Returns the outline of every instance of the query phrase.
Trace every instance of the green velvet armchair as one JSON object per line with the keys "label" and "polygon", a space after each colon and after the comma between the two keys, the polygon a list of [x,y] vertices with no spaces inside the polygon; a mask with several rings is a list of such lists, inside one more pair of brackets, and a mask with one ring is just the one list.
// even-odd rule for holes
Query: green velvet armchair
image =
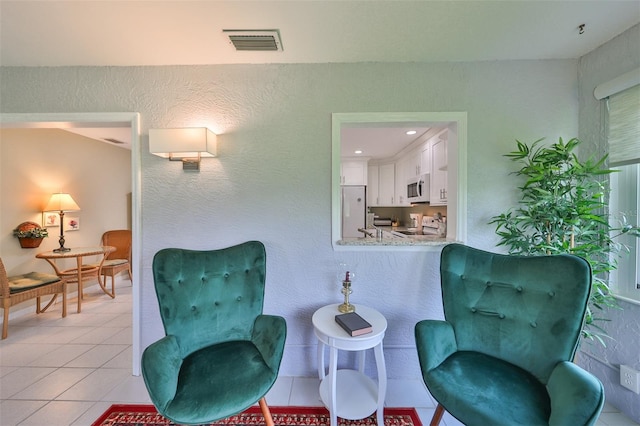
{"label": "green velvet armchair", "polygon": [[441,255],[441,286],[445,320],[426,320],[416,323],[415,335],[419,361],[424,381],[429,391],[438,403],[431,425],[438,425],[445,410],[466,425],[562,425],[594,425],[604,404],[604,390],[599,380],[572,362],[580,336],[591,287],[591,269],[584,259],[570,255],[523,257],[495,254],[453,243],[444,248]]}
{"label": "green velvet armchair", "polygon": [[258,401],[268,425],[273,424],[264,396],[273,385],[277,377],[283,353],[286,335],[286,323],[282,317],[263,314],[266,255],[263,243],[250,241],[229,248],[207,251],[200,251],[170,248],[161,250],[153,258],[153,276],[162,320],[166,336],[145,349],[142,358],[142,372],[151,400],[160,414],[178,424],[200,424],[228,417],[243,411]]}

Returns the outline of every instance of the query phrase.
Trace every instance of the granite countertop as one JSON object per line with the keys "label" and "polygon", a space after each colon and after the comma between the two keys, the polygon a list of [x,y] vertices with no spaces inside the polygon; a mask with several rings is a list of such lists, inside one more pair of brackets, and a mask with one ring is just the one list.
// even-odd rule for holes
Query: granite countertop
{"label": "granite countertop", "polygon": [[[420,234],[401,236],[391,234],[392,231],[400,231],[408,229],[401,227],[380,226],[376,227],[384,231],[383,237],[380,242],[375,238],[369,237],[347,238],[337,241],[337,245],[352,246],[436,246],[445,245],[456,241],[453,240],[429,234],[426,235]],[[372,228],[370,231],[375,234],[376,230]]]}

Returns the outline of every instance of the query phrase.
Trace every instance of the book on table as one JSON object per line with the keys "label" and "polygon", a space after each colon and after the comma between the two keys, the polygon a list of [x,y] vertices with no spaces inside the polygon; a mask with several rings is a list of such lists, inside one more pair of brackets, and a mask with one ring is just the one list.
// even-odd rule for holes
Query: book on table
{"label": "book on table", "polygon": [[349,335],[353,337],[358,336],[372,332],[373,329],[371,324],[355,312],[351,312],[349,313],[339,314],[335,316],[335,320]]}

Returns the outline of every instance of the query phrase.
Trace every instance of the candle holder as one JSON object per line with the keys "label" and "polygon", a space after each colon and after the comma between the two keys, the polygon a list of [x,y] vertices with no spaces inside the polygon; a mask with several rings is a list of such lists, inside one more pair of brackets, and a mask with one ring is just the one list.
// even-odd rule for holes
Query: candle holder
{"label": "candle holder", "polygon": [[345,276],[342,282],[342,287],[341,291],[344,296],[344,302],[338,306],[338,310],[343,313],[355,312],[355,306],[349,303],[349,296],[352,292],[351,287],[352,280],[353,278],[353,274],[346,270]]}

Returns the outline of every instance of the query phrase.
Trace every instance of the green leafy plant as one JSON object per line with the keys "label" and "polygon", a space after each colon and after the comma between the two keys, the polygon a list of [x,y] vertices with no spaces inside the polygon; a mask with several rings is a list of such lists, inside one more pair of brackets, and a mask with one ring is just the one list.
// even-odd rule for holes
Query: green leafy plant
{"label": "green leafy plant", "polygon": [[21,230],[20,228],[13,229],[13,233],[14,237],[19,238],[41,238],[48,237],[48,230],[45,228],[37,228],[33,228]]}
{"label": "green leafy plant", "polygon": [[607,197],[609,191],[607,175],[615,171],[605,167],[606,156],[596,160],[591,158],[581,162],[574,151],[581,143],[576,137],[566,142],[560,138],[558,143],[547,146],[542,145],[543,138],[529,145],[516,140],[517,150],[504,155],[522,166],[514,174],[525,179],[520,187],[521,195],[518,207],[491,218],[490,224],[496,225],[496,233],[501,237],[498,245],[508,247],[509,254],[528,255],[570,253],[583,257],[590,263],[593,273],[593,287],[582,333],[585,338],[596,339],[606,346],[603,338],[608,334],[595,322],[608,320],[597,313],[609,308],[619,308],[611,293],[607,281],[609,272],[617,268],[617,255],[626,248],[614,240],[621,234],[640,236],[639,227],[626,223],[626,217],[621,216],[619,225],[612,225],[609,220]]}

